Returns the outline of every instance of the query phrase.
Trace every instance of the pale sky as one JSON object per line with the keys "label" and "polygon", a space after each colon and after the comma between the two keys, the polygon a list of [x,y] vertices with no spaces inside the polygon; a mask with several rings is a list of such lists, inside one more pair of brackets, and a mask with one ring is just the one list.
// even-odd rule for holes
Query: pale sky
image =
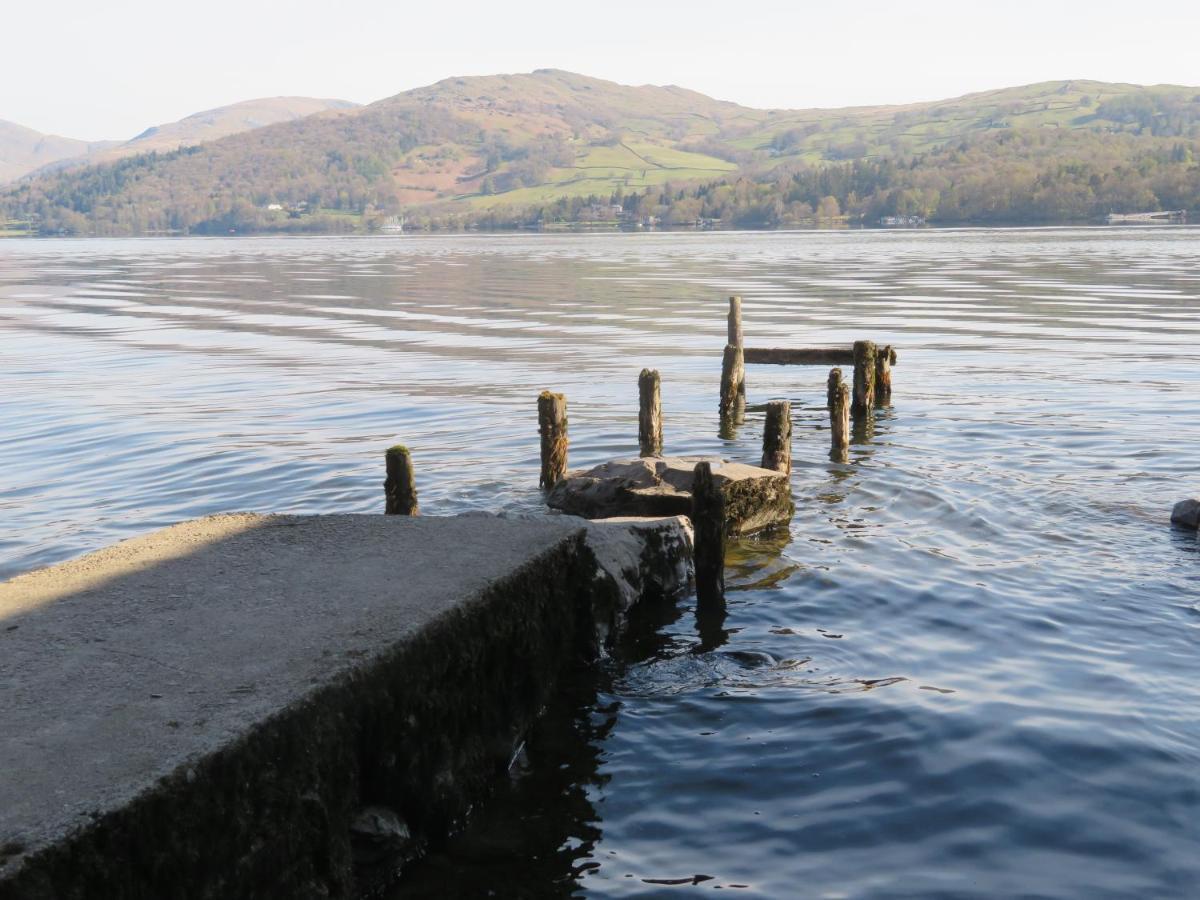
{"label": "pale sky", "polygon": [[1200,85],[1200,0],[1146,2],[990,0],[760,0],[718,3],[707,0],[601,0],[592,3],[539,0],[273,0],[109,0],[4,0],[0,5],[0,117],[42,131],[86,139],[126,139],[148,127],[239,100],[280,95],[334,97],[366,103],[451,76],[560,68],[630,84],[676,84],[749,106],[797,108],[911,102],[1046,80],[1071,78]]}

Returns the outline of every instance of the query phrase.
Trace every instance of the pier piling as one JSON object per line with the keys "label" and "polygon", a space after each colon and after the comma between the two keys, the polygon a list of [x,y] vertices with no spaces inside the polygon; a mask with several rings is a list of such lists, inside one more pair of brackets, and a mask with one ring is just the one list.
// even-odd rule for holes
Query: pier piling
{"label": "pier piling", "polygon": [[656,370],[642,369],[639,378],[639,439],[640,457],[660,456],[664,446],[661,395],[661,382],[660,373]]}
{"label": "pier piling", "polygon": [[875,375],[875,402],[880,405],[890,403],[892,392],[892,367],[896,361],[896,352],[890,345],[886,345],[878,351],[876,358]]}
{"label": "pier piling", "polygon": [[396,445],[385,451],[386,479],[384,483],[385,493],[385,514],[412,516],[420,515],[411,454],[406,446]]}
{"label": "pier piling", "polygon": [[724,602],[724,568],[726,544],[725,511],[724,495],[714,480],[711,464],[705,460],[695,464],[693,473],[691,517],[694,531],[694,554],[697,595],[700,606]]}
{"label": "pier piling", "polygon": [[550,489],[566,475],[568,460],[568,426],[565,395],[548,391],[542,391],[538,398],[539,433],[541,440],[541,470],[539,484],[541,488]]}
{"label": "pier piling", "polygon": [[827,400],[830,418],[831,436],[831,450],[835,455],[844,456],[849,448],[850,418],[849,386],[843,380],[842,370],[833,367],[828,377]]}
{"label": "pier piling", "polygon": [[745,391],[744,359],[743,348],[732,344],[727,344],[724,350],[720,390],[720,413],[722,417],[728,417],[734,415],[739,397],[744,397]]}
{"label": "pier piling", "polygon": [[744,338],[742,322],[742,302],[740,296],[730,296],[729,301],[729,307],[727,331],[727,343],[736,347],[744,349]]}
{"label": "pier piling", "polygon": [[856,419],[864,418],[870,415],[875,403],[875,381],[878,350],[873,341],[856,341],[853,346],[854,358],[853,392],[851,410],[852,417]]}
{"label": "pier piling", "polygon": [[790,473],[791,464],[792,425],[790,403],[784,400],[768,402],[763,437],[763,450],[761,468]]}

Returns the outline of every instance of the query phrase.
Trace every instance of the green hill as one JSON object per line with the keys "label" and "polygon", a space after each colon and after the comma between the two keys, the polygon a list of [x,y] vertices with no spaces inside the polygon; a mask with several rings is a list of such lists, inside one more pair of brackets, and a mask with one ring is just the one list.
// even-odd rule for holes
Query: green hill
{"label": "green hill", "polygon": [[415,226],[522,225],[655,216],[680,225],[701,218],[737,224],[770,225],[838,215],[918,214],[941,221],[1074,221],[1112,211],[1200,204],[1200,88],[1055,81],[920,104],[828,110],[755,110],[671,86],[626,86],[551,69],[533,73],[450,79],[355,109],[331,111],[235,134],[195,148],[145,155],[33,179],[0,195],[0,217],[36,222],[43,232],[108,233],[371,229],[400,214]]}

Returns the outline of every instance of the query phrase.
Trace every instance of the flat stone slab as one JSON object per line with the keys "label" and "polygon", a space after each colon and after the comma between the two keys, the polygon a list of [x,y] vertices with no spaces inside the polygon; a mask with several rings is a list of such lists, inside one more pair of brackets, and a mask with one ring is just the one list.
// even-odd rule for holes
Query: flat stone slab
{"label": "flat stone slab", "polygon": [[[345,862],[344,827],[361,799],[356,793],[369,780],[377,793],[404,794],[405,750],[458,778],[435,734],[410,735],[418,716],[436,718],[453,690],[466,697],[463,721],[518,716],[521,700],[540,704],[561,657],[572,657],[577,624],[566,611],[596,568],[567,572],[583,558],[584,523],[564,516],[522,520],[365,515],[281,516],[234,514],[194,520],[0,584],[0,898],[73,896],[71,877],[91,879],[88,889],[105,896],[105,864],[132,883],[188,863],[171,878],[210,877],[225,885],[211,896],[242,896],[264,887],[252,877],[290,877],[279,896],[323,896],[336,888],[338,861]],[[303,862],[309,832],[336,845],[311,874]],[[514,683],[504,701],[471,695],[498,680],[486,666],[502,669]],[[102,827],[110,830],[83,849],[89,870],[62,848]],[[460,733],[442,736],[460,761],[473,759]],[[458,788],[453,780],[435,785],[439,797]],[[121,856],[129,839],[140,867]],[[294,822],[255,822],[273,812]],[[396,648],[425,647],[410,659]],[[361,755],[378,742],[379,760]],[[156,895],[150,879],[140,895]]]}
{"label": "flat stone slab", "polygon": [[1177,502],[1172,510],[1171,523],[1184,528],[1196,529],[1200,528],[1200,499],[1187,499]]}
{"label": "flat stone slab", "polygon": [[647,457],[613,460],[587,471],[571,473],[552,488],[547,497],[547,504],[552,508],[590,519],[630,516],[666,517],[690,514],[693,473],[696,462],[707,461],[712,464],[715,482],[725,494],[727,530],[730,534],[747,534],[790,521],[794,511],[788,475],[779,472],[711,457]]}

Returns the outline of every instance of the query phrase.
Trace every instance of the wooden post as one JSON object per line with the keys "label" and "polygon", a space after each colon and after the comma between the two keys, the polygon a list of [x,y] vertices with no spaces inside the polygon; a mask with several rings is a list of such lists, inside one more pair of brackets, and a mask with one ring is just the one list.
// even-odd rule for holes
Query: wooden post
{"label": "wooden post", "polygon": [[698,602],[702,605],[724,601],[724,571],[726,540],[724,495],[714,480],[710,463],[703,461],[696,464],[693,475],[691,516],[694,532],[694,559]]}
{"label": "wooden post", "polygon": [[896,353],[890,344],[880,349],[876,358],[875,399],[877,404],[885,404],[890,402],[892,391],[892,375],[891,368],[896,362]]}
{"label": "wooden post", "polygon": [[410,451],[404,446],[398,445],[390,448],[385,452],[386,478],[384,483],[385,491],[385,514],[414,516],[419,515],[419,506]]}
{"label": "wooden post", "polygon": [[739,396],[745,393],[744,361],[742,348],[732,344],[727,344],[724,350],[720,390],[720,414],[724,417],[732,415],[736,407],[736,402]]}
{"label": "wooden post", "polygon": [[744,362],[744,337],[742,323],[742,302],[740,296],[730,296],[729,302],[730,307],[728,315],[727,330],[727,344],[737,347],[742,357],[737,373],[738,381],[737,390],[744,397],[746,392]]}
{"label": "wooden post", "polygon": [[568,450],[568,426],[566,410],[566,399],[563,394],[543,390],[538,399],[539,432],[541,439],[541,471],[539,485],[547,490],[552,487],[565,476],[567,470]]}
{"label": "wooden post", "polygon": [[851,414],[856,420],[870,415],[875,401],[875,382],[877,351],[876,345],[870,341],[856,341],[853,346],[854,350],[854,372]]}
{"label": "wooden post", "polygon": [[850,411],[849,388],[844,381],[842,371],[837,367],[830,371],[828,380],[827,399],[830,418],[831,436],[831,449],[836,454],[842,455],[848,450],[850,433]]}
{"label": "wooden post", "polygon": [[784,400],[768,402],[763,437],[763,450],[761,467],[785,473],[790,473],[791,465],[792,421],[789,401]]}
{"label": "wooden post", "polygon": [[660,373],[656,370],[642,369],[639,378],[639,437],[640,457],[660,456],[664,447],[663,433]]}
{"label": "wooden post", "polygon": [[740,296],[729,296],[728,331],[727,343],[739,347],[744,347],[744,338],[742,324],[742,302]]}

